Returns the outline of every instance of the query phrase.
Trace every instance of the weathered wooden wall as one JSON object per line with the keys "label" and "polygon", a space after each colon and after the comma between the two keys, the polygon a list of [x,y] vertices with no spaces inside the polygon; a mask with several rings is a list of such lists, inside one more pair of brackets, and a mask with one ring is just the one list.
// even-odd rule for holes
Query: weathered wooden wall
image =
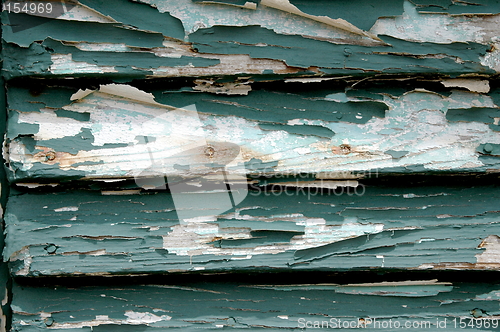
{"label": "weathered wooden wall", "polygon": [[[114,331],[137,331],[208,328],[296,329],[314,328],[314,322],[336,319],[351,321],[380,319],[380,330],[399,330],[387,322],[431,322],[427,329],[474,329],[498,330],[498,278],[500,235],[498,210],[500,158],[500,2],[495,0],[462,1],[440,0],[355,1],[297,0],[124,0],[36,1],[37,6],[53,6],[53,13],[12,13],[14,0],[8,0],[2,14],[2,78],[0,131],[4,132],[2,182],[5,235],[0,291],[2,317],[12,299],[12,331]],[[313,275],[341,271],[348,277],[319,280]],[[178,279],[136,279],[144,275],[170,276],[182,273]],[[267,272],[289,273],[276,283]],[[476,275],[466,283],[459,277],[471,269]],[[251,273],[252,282],[238,280],[238,273]],[[103,284],[123,283],[123,275],[131,278],[118,287]],[[457,271],[455,278],[436,272]],[[8,317],[1,322],[4,330],[11,324]],[[400,278],[390,273],[408,271]],[[214,277],[202,283],[205,273]]]}
{"label": "weathered wooden wall", "polygon": [[[258,284],[259,279],[256,275],[255,282],[182,282],[175,285],[91,286],[77,288],[59,285],[56,289],[50,286],[38,287],[15,284],[13,306],[15,311],[13,325],[14,329],[21,332],[46,330],[71,331],[192,331],[200,329],[234,329],[276,331],[291,331],[322,328],[328,330],[342,327],[383,331],[416,330],[435,331],[483,330],[495,331],[499,329],[498,284],[454,283],[431,281],[419,282],[394,282],[338,285],[334,284],[266,285]],[[35,297],[38,301],[29,301]],[[69,299],[78,299],[75,303]]]}

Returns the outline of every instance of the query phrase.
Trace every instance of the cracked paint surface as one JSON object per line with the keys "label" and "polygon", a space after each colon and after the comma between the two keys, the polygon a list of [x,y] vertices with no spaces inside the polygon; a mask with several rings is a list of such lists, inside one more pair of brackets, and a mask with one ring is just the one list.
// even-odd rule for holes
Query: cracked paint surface
{"label": "cracked paint surface", "polygon": [[[5,215],[5,244],[0,279],[5,294],[0,312],[3,331],[12,294],[13,331],[138,331],[205,328],[300,329],[301,320],[376,318],[386,322],[399,316],[413,320],[499,318],[500,290],[496,284],[417,280],[351,283],[294,283],[269,284],[258,273],[252,283],[222,282],[178,283],[174,285],[142,285],[133,276],[207,273],[302,272],[432,270],[499,270],[500,253],[498,191],[497,183],[455,183],[457,176],[436,185],[431,177],[418,185],[406,183],[409,174],[468,175],[498,173],[500,152],[500,95],[497,75],[500,71],[499,1],[404,0],[371,2],[367,0],[338,3],[297,0],[105,0],[80,0],[56,18],[38,14],[2,14],[2,77],[7,80],[8,116],[3,153],[12,187]],[[182,196],[195,217],[181,220],[172,192],[141,188],[137,169],[156,173],[150,156],[163,161],[161,172],[197,189],[210,163],[235,164],[221,184],[249,186],[246,198],[224,213],[217,215],[212,207],[226,198],[219,189],[201,193],[205,204],[192,204],[193,196]],[[80,287],[78,276],[112,277],[126,275],[135,285]],[[55,285],[20,285],[18,281],[44,276],[71,277],[71,287]],[[202,137],[212,149],[188,148]],[[389,182],[363,182],[379,175],[391,176]],[[8,268],[15,279],[7,290]],[[216,173],[208,181],[222,182]],[[197,109],[199,120],[191,115]]]}
{"label": "cracked paint surface", "polygon": [[[317,322],[353,321],[375,319],[381,324],[388,324],[390,319],[399,323],[429,321],[428,328],[436,328],[437,321],[448,321],[448,330],[453,325],[453,318],[467,322],[474,318],[497,320],[500,314],[498,307],[498,285],[481,283],[450,283],[425,280],[388,283],[376,283],[361,285],[337,285],[336,289],[322,285],[304,285],[283,291],[280,286],[256,287],[252,284],[231,282],[221,283],[193,283],[185,282],[176,287],[157,285],[142,286],[130,285],[118,287],[100,286],[72,288],[61,286],[55,288],[22,286],[14,284],[13,325],[17,331],[64,329],[64,331],[101,331],[126,330],[154,331],[169,328],[195,329],[199,328],[212,329],[224,328],[241,329],[300,329],[304,321]],[[386,286],[394,292],[394,296],[388,296],[381,291]],[[423,292],[418,296],[408,297],[411,292]],[[433,289],[435,293],[424,294],[424,289]],[[367,325],[366,328],[381,330],[385,329]],[[363,293],[356,294],[355,289],[364,289]],[[467,325],[463,330],[476,330]],[[78,306],[69,305],[76,299]],[[28,301],[36,296],[39,301]]]}
{"label": "cracked paint surface", "polygon": [[[498,265],[497,254],[498,212],[496,207],[499,193],[497,186],[457,186],[433,187],[420,186],[407,188],[384,186],[367,187],[363,196],[337,192],[323,193],[300,190],[288,190],[287,194],[254,190],[233,210],[218,216],[212,216],[209,210],[198,218],[180,223],[170,194],[166,192],[146,193],[139,195],[103,195],[94,191],[78,191],[54,193],[21,193],[11,196],[6,211],[6,242],[5,259],[10,260],[12,273],[29,276],[78,274],[95,275],[120,273],[139,274],[148,272],[215,271],[315,270],[332,271],[365,268],[427,269],[436,268],[496,269]],[[217,193],[205,193],[206,200],[217,197]]]}
{"label": "cracked paint surface", "polygon": [[[414,169],[426,171],[457,172],[461,171],[494,172],[497,167],[497,152],[483,150],[484,145],[494,146],[500,143],[498,100],[498,91],[494,89],[490,94],[451,89],[449,93],[441,94],[421,89],[410,90],[398,96],[375,93],[373,99],[363,98],[363,91],[348,91],[349,95],[339,90],[323,90],[312,96],[302,93],[285,93],[269,90],[250,91],[244,96],[217,96],[197,89],[175,92],[153,90],[150,94],[125,84],[101,85],[100,90],[73,90],[48,87],[40,97],[30,95],[27,89],[12,87],[10,93],[17,98],[11,103],[7,147],[3,152],[9,166],[11,181],[26,182],[33,178],[78,177],[88,179],[113,178],[133,178],[139,170],[149,168],[151,154],[166,166],[159,171],[172,175],[189,177],[203,171],[204,159],[188,148],[192,142],[204,138],[213,143],[216,151],[222,151],[228,143],[239,147],[239,162],[249,167],[236,167],[232,170],[235,174],[251,176],[279,174],[320,173],[328,174],[356,172],[407,173]],[[185,171],[178,170],[179,153],[188,153],[193,168]],[[189,113],[181,111],[189,103],[195,104],[202,122],[191,122]],[[262,161],[263,165],[253,165],[255,160]]]}
{"label": "cracked paint surface", "polygon": [[[364,30],[338,16],[352,17],[351,10],[342,4],[337,12],[327,9],[320,15],[321,3],[315,4],[284,0],[265,0],[249,7],[238,7],[219,2],[148,0],[133,2],[116,0],[110,1],[82,0],[63,15],[53,19],[24,14],[4,14],[4,23],[16,16],[16,22],[34,23],[37,27],[14,32],[8,23],[3,26],[4,52],[4,76],[8,78],[24,76],[77,76],[93,74],[119,78],[141,77],[146,78],[156,77],[244,75],[263,76],[309,76],[387,73],[437,73],[454,76],[466,73],[494,74],[498,72],[498,4],[482,5],[483,12],[477,12],[474,5],[463,5],[473,11],[454,15],[420,12],[420,5],[405,1],[399,1],[386,11],[368,13],[374,23],[370,30],[354,16],[352,21],[363,26]],[[113,61],[108,61],[112,51]]]}

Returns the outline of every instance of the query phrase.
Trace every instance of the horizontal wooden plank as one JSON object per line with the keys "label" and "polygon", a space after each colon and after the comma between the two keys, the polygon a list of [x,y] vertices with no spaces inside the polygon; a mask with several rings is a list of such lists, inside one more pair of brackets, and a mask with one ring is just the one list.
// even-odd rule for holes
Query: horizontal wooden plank
{"label": "horizontal wooden plank", "polygon": [[56,330],[61,331],[164,331],[173,329],[186,330],[230,328],[234,329],[277,330],[356,328],[364,328],[387,331],[397,331],[405,329],[436,331],[473,330],[498,330],[500,313],[498,307],[499,285],[480,283],[445,283],[429,280],[417,282],[413,281],[354,285],[302,285],[287,291],[280,286],[269,285],[265,287],[233,282],[217,283],[182,283],[178,285],[154,285],[74,287],[32,287],[13,284],[13,330],[23,332]]}
{"label": "horizontal wooden plank", "polygon": [[[495,74],[499,72],[498,17],[500,6],[496,1],[487,1],[479,6],[463,2],[458,6],[445,0],[440,6],[430,5],[440,13],[429,13],[425,2],[395,1],[381,1],[375,8],[366,0],[324,5],[323,1],[269,0],[238,5],[221,1],[110,0],[106,1],[82,0],[78,3],[69,2],[65,8],[57,1],[53,12],[17,13],[7,8],[4,15],[3,38],[6,43],[3,53],[5,77],[10,78],[22,76],[72,76],[99,75],[123,79],[155,77],[249,75],[257,77],[290,75],[303,76],[344,75],[372,75],[380,73],[439,73],[443,75],[476,74]],[[47,0],[40,0],[41,4],[52,3]],[[453,15],[445,13],[447,6]]]}
{"label": "horizontal wooden plank", "polygon": [[353,269],[498,269],[499,218],[498,203],[500,192],[497,186],[372,186],[344,187],[325,192],[312,188],[296,189],[274,185],[266,191],[254,189],[241,197],[233,194],[234,206],[229,202],[227,192],[217,191],[185,194],[164,192],[124,196],[121,191],[113,192],[77,191],[28,193],[13,195],[9,198],[5,219],[6,227],[6,247],[4,256],[10,263],[12,273],[21,276],[56,275],[75,275],[140,274],[148,272],[211,271],[282,271],[316,270],[333,271]]}
{"label": "horizontal wooden plank", "polygon": [[303,173],[312,174],[312,179],[340,179],[361,177],[365,174],[392,174],[438,172],[498,172],[500,135],[498,123],[500,116],[500,90],[495,89],[486,94],[457,89],[454,85],[489,89],[488,81],[460,80],[448,82],[451,86],[438,93],[420,89],[400,89],[387,86],[356,90],[332,89],[327,83],[314,85],[315,89],[293,90],[270,87],[249,91],[247,95],[221,95],[188,87],[173,91],[154,89],[146,91],[124,84],[101,85],[98,90],[39,86],[31,89],[12,86],[8,89],[9,119],[5,154],[11,182],[57,181],[63,179],[135,179],[157,175],[190,178],[209,173],[218,167],[208,165],[225,165],[228,172],[244,177],[273,176],[279,174],[297,175]]}

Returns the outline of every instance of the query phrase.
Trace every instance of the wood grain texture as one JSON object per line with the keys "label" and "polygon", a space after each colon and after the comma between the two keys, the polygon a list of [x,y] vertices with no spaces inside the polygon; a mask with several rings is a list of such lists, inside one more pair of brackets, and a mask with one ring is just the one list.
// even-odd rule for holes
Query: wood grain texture
{"label": "wood grain texture", "polygon": [[[245,283],[183,283],[176,285],[151,285],[84,287],[36,287],[13,285],[14,303],[13,331],[25,332],[54,330],[61,331],[162,331],[232,328],[238,329],[294,331],[309,328],[333,329],[343,327],[365,328],[381,331],[399,331],[402,327],[432,331],[476,330],[481,329],[492,331],[497,329],[500,312],[498,308],[499,286],[495,284],[473,283],[439,283],[435,281],[417,282],[375,283],[366,285],[304,285],[287,290],[280,286],[268,285],[264,287]],[[431,293],[425,294],[425,289],[434,289]],[[386,293],[382,289],[389,289],[392,294]]]}
{"label": "wood grain texture", "polygon": [[[18,13],[4,14],[3,38],[6,43],[4,51],[4,74],[8,79],[23,76],[87,76],[92,75],[130,80],[134,78],[169,77],[232,76],[264,78],[285,76],[372,75],[383,73],[412,74],[430,73],[451,76],[464,74],[491,75],[499,72],[498,21],[500,4],[492,0],[479,6],[464,2],[459,6],[446,2],[437,7],[439,12],[429,13],[425,4],[407,1],[383,1],[374,7],[367,0],[332,5],[319,1],[286,1],[268,0],[260,2],[236,5],[222,1],[110,0],[82,0],[57,15]],[[360,11],[351,7],[365,8]]]}
{"label": "wood grain texture", "polygon": [[[266,191],[250,191],[244,200],[232,209],[230,204],[225,213],[216,209],[228,196],[223,192],[205,192],[197,196],[192,193],[183,195],[161,192],[137,195],[102,195],[98,192],[82,191],[27,193],[10,196],[6,214],[6,249],[3,256],[10,262],[11,273],[22,276],[55,275],[77,275],[138,274],[154,272],[205,271],[286,271],[313,270],[333,271],[355,269],[498,269],[499,217],[498,208],[499,190],[497,186],[430,186],[418,187],[371,186],[340,189],[323,193],[316,188],[296,189],[274,186]],[[180,219],[181,210],[173,201],[179,197],[189,206],[190,218]]]}

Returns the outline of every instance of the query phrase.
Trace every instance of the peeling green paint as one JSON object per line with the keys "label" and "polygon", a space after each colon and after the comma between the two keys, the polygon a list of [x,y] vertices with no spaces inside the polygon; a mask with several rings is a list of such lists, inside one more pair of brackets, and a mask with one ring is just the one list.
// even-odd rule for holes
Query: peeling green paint
{"label": "peeling green paint", "polygon": [[2,39],[9,43],[13,43],[26,48],[37,41],[44,40],[50,37],[55,40],[61,40],[78,42],[79,41],[86,41],[92,43],[108,43],[125,44],[129,46],[142,47],[158,47],[162,46],[163,38],[162,34],[129,29],[118,23],[108,23],[86,22],[72,21],[69,25],[67,21],[61,20],[44,18],[23,14],[10,14],[13,15],[21,15],[24,21],[34,20],[43,20],[46,22],[38,28],[30,29],[13,33],[8,24],[8,20],[4,20]]}
{"label": "peeling green paint", "polygon": [[365,284],[350,284],[346,285],[332,284],[319,284],[289,285],[255,286],[249,286],[261,289],[270,289],[280,291],[334,291],[335,293],[364,295],[381,296],[418,297],[435,296],[442,292],[449,292],[453,290],[452,283],[439,283],[434,280],[431,281],[409,282],[392,282]]}
{"label": "peeling green paint", "polygon": [[9,129],[11,134],[7,134],[6,138],[11,140],[19,136],[28,135],[32,135],[38,132],[39,128],[38,124],[23,123],[19,121],[19,112],[9,112],[8,116],[7,125]]}
{"label": "peeling green paint", "polygon": [[456,15],[459,14],[470,14],[474,13],[489,14],[495,14],[500,13],[500,2],[497,0],[477,0],[469,2],[457,2],[450,0],[412,0],[413,3],[417,5],[417,9],[421,12],[443,12]]}
{"label": "peeling green paint", "polygon": [[[480,57],[484,55],[489,46],[473,43],[455,43],[451,44],[415,43],[397,39],[387,36],[380,36],[389,46],[370,47],[354,45],[344,45],[302,38],[298,36],[287,36],[278,34],[271,30],[256,26],[235,27],[216,26],[206,29],[201,29],[190,35],[190,40],[201,53],[248,54],[254,58],[267,58],[283,60],[290,66],[306,68],[313,66],[324,68],[334,68],[339,73],[348,73],[350,69],[356,72],[413,73],[439,72],[445,74],[456,75],[460,73],[494,73],[493,70],[480,64]],[[260,47],[261,40],[265,40],[268,46]],[[336,73],[329,69],[328,74]]]}
{"label": "peeling green paint", "polygon": [[[253,190],[236,208],[220,216],[184,225],[179,224],[171,195],[165,192],[128,196],[103,196],[98,192],[72,190],[58,193],[27,193],[10,196],[5,219],[7,227],[6,249],[3,257],[14,263],[18,260],[28,262],[29,268],[24,273],[13,265],[10,272],[25,275],[63,275],[75,273],[139,274],[143,273],[204,270],[209,271],[258,270],[327,270],[332,271],[375,268],[397,269],[418,268],[453,268],[459,266],[470,269],[482,268],[481,264],[495,251],[480,245],[487,237],[499,231],[497,206],[499,191],[496,186],[412,186],[408,187],[386,186],[366,187],[361,196],[358,188],[344,188],[325,192],[317,189],[283,188],[275,185],[273,190]],[[49,243],[57,247],[56,253],[48,253],[45,249]],[[25,247],[28,260],[21,255]]]}
{"label": "peeling green paint", "polygon": [[102,14],[107,15],[119,22],[121,22],[125,25],[132,26],[145,31],[156,32],[162,33],[165,36],[182,40],[185,35],[181,22],[167,13],[161,13],[154,8],[148,5],[129,1],[107,0],[83,0],[79,2],[86,5]]}
{"label": "peeling green paint", "polygon": [[63,117],[70,118],[74,119],[78,121],[89,121],[90,119],[90,113],[81,113],[69,111],[67,111],[63,109],[59,109],[55,111],[55,112],[58,117]]}
{"label": "peeling green paint", "polygon": [[[397,331],[398,329],[388,327],[389,322],[418,327],[424,322],[427,330],[440,330],[447,326],[446,330],[454,330],[454,323],[462,322],[466,324],[462,330],[474,330],[474,311],[484,312],[482,322],[490,318],[490,324],[499,313],[498,302],[495,298],[483,298],[498,291],[498,284],[454,282],[452,290],[431,296],[409,298],[394,296],[385,297],[338,293],[333,290],[309,288],[298,289],[287,292],[271,289],[252,288],[250,282],[184,282],[176,285],[123,285],[119,287],[103,286],[70,287],[66,286],[51,287],[47,286],[37,287],[14,284],[14,326],[17,331],[26,332],[59,329],[63,331],[151,331],[171,329],[193,330],[198,329],[218,329],[222,328],[241,329],[293,330],[304,329],[306,323],[310,326],[323,324],[324,329],[334,329],[344,321],[355,323],[372,320],[365,328],[380,331]],[[29,301],[36,297],[39,301]],[[256,274],[255,279],[262,279]],[[45,313],[45,318],[39,313]]]}
{"label": "peeling green paint", "polygon": [[373,25],[379,17],[400,15],[403,11],[403,0],[390,0],[378,1],[376,4],[369,0],[359,1],[337,1],[333,7],[328,0],[313,1],[301,0],[291,0],[290,2],[306,13],[319,16],[327,16],[335,19],[340,18],[345,20],[364,30],[368,31]]}
{"label": "peeling green paint", "polygon": [[500,118],[500,109],[496,108],[488,108],[474,107],[467,109],[449,109],[446,114],[446,118],[450,121],[456,122],[461,121],[472,122],[472,121],[485,123],[490,124],[489,126],[492,130],[496,131],[500,131],[500,126],[496,125],[497,121],[496,122],[495,118]]}

